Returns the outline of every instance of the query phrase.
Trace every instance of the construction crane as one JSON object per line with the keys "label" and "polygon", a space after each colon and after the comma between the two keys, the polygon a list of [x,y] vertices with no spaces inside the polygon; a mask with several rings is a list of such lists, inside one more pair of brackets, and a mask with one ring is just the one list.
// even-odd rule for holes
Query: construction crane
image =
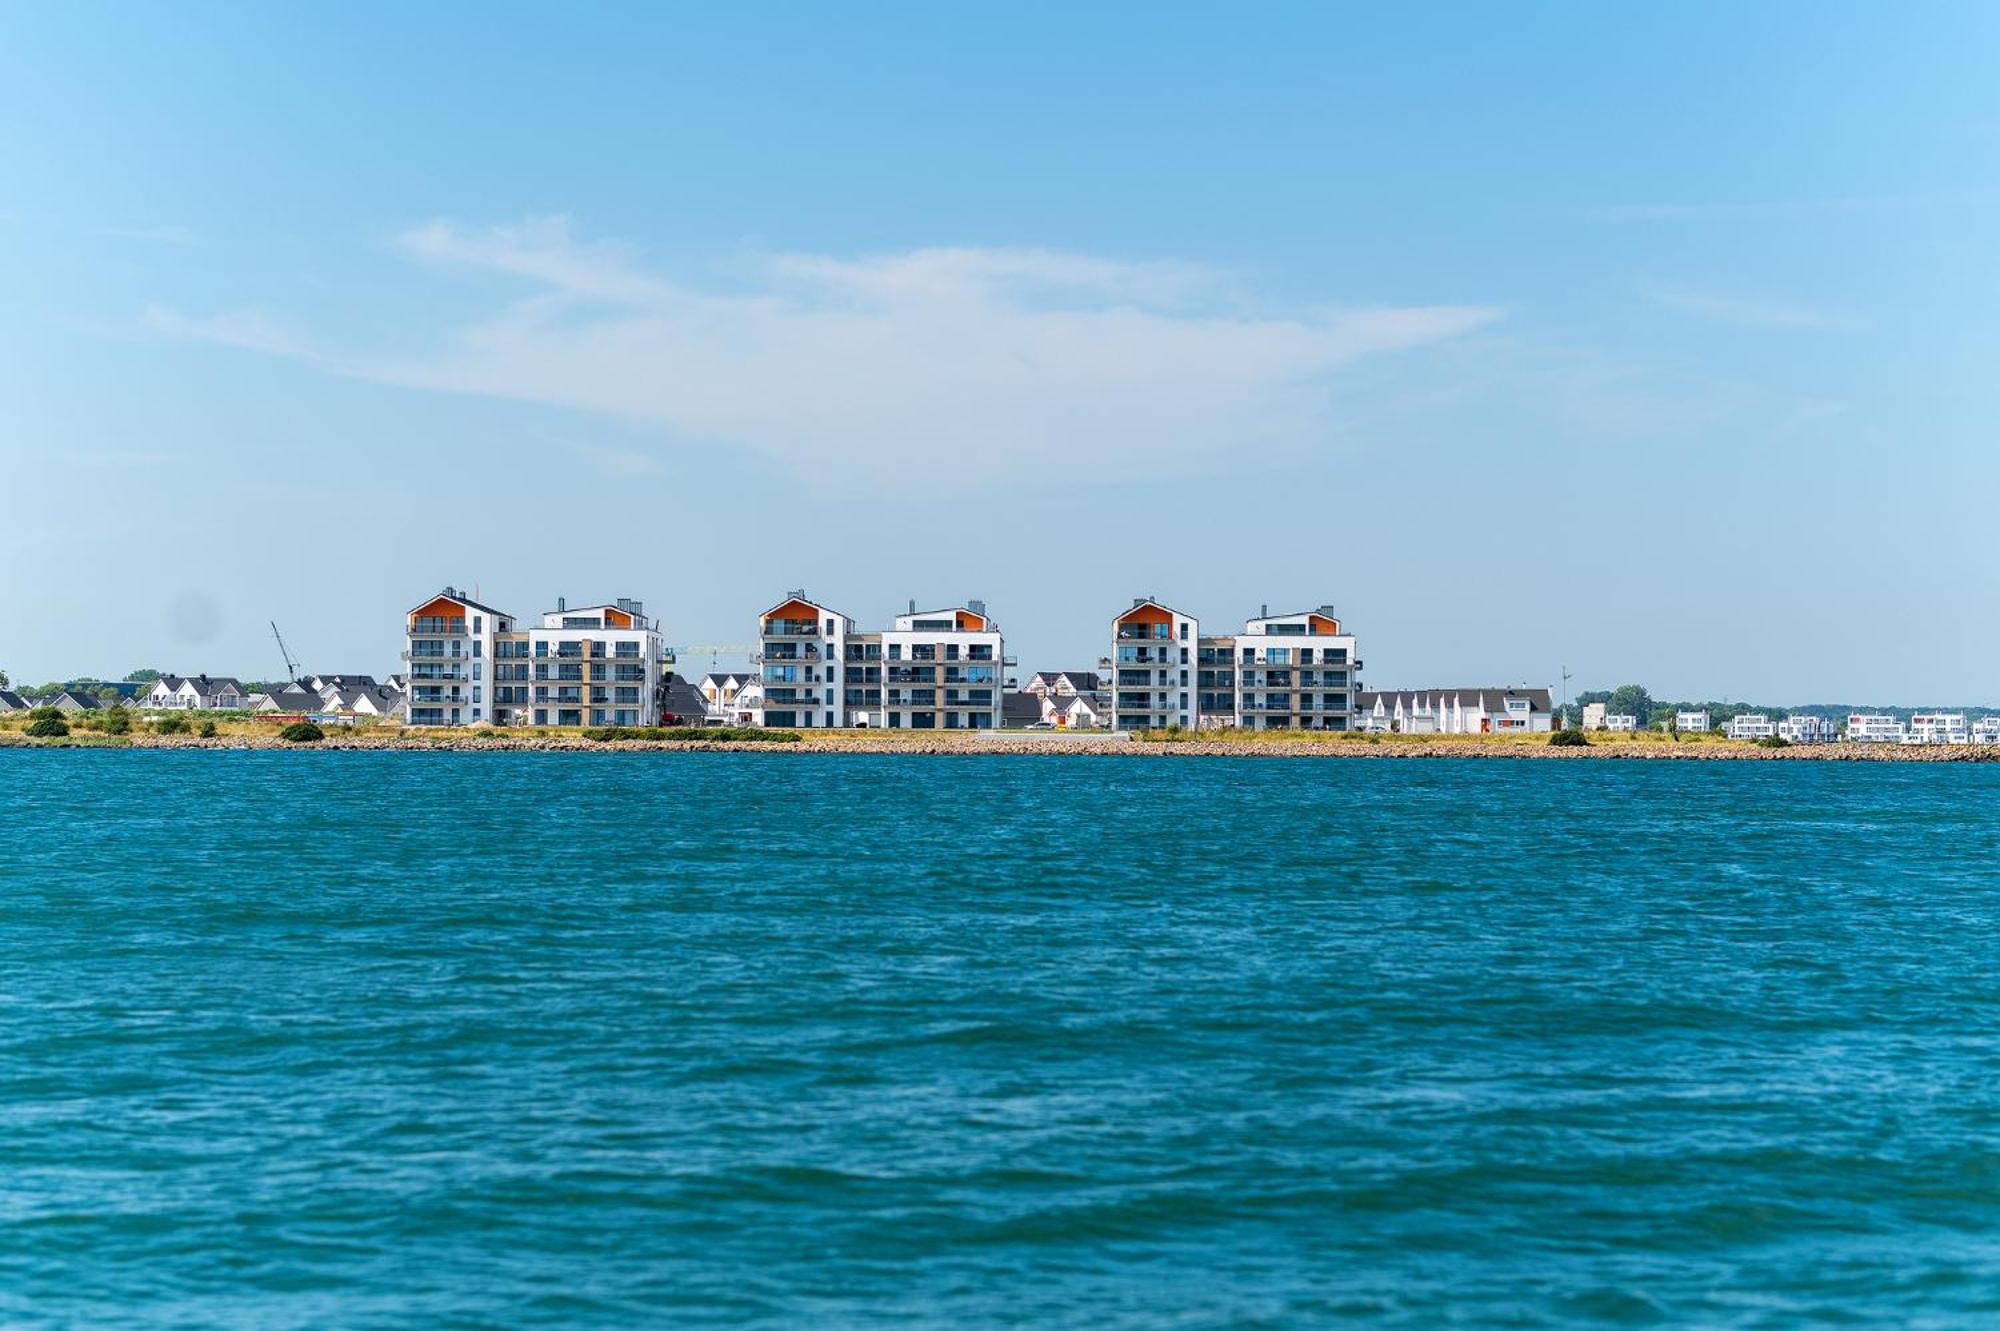
{"label": "construction crane", "polygon": [[285,662],[286,670],[285,678],[288,684],[298,680],[297,664],[286,646],[279,631],[275,621],[270,621],[271,628]]}

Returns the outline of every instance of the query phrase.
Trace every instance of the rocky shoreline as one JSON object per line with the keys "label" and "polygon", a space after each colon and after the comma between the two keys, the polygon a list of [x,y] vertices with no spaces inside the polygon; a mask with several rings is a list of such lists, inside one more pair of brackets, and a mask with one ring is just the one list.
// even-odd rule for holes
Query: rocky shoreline
{"label": "rocky shoreline", "polygon": [[86,733],[65,739],[32,740],[15,733],[0,733],[0,747],[314,751],[635,753],[660,752],[962,756],[1008,755],[1146,758],[1364,759],[1389,760],[1417,758],[1622,761],[2000,762],[2000,746],[1813,745],[1767,748],[1745,743],[1596,744],[1580,748],[1513,741],[1429,741],[1404,739],[1272,742],[1209,740],[1178,742],[1133,742],[1061,737],[897,740],[806,738],[794,743],[707,741],[699,739],[594,741],[570,735],[481,738],[482,731],[432,736],[329,736],[322,742],[298,745],[269,736],[198,737],[135,735],[114,738]]}

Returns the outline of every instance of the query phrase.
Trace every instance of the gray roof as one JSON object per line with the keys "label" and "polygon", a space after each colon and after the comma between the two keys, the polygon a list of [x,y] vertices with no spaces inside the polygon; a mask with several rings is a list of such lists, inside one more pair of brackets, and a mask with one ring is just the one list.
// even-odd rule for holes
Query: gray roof
{"label": "gray roof", "polygon": [[294,686],[267,695],[277,710],[287,712],[317,712],[323,704],[320,696],[312,691]]}
{"label": "gray roof", "polygon": [[663,712],[676,716],[685,721],[698,721],[706,716],[708,705],[707,701],[692,682],[678,674],[670,674],[664,682],[666,695],[663,707]]}
{"label": "gray roof", "polygon": [[226,685],[242,693],[241,682],[233,677],[209,677],[205,675],[190,677],[167,675],[156,682],[165,683],[170,691],[178,692],[183,684],[192,684],[198,692],[212,696],[220,692],[222,686]]}
{"label": "gray roof", "polygon": [[1002,694],[1002,724],[1031,724],[1042,719],[1043,711],[1040,699],[1036,695],[1023,692],[1010,692]]}
{"label": "gray roof", "polygon": [[757,673],[753,670],[728,672],[709,672],[703,676],[703,682],[708,683],[714,683],[718,685],[729,680],[738,680],[745,681],[757,679]]}
{"label": "gray roof", "polygon": [[455,601],[469,608],[476,609],[492,615],[512,619],[510,613],[476,601],[447,586],[439,592],[432,595],[406,613],[411,614],[441,597]]}
{"label": "gray roof", "polygon": [[28,710],[29,704],[19,694],[6,690],[0,690],[0,711],[11,711]]}

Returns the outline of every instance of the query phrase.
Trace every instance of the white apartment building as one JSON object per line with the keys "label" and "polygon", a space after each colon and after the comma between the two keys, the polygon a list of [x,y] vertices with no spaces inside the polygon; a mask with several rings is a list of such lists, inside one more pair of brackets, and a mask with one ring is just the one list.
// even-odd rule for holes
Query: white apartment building
{"label": "white apartment building", "polygon": [[1582,728],[1586,730],[1605,730],[1609,728],[1607,724],[1607,705],[1601,701],[1583,705],[1581,721]]}
{"label": "white apartment building", "polygon": [[659,723],[659,700],[673,659],[638,601],[628,599],[571,609],[564,598],[534,626],[522,627],[513,616],[450,588],[406,614],[406,659],[409,663],[408,717],[411,725],[645,726]]}
{"label": "white apartment building", "polygon": [[[1111,676],[1113,730],[1124,731],[1160,728],[1175,724],[1192,729],[1201,717],[1195,702],[1193,654],[1199,643],[1198,621],[1149,597],[1141,597],[1112,621],[1112,651],[1101,665]],[[1211,676],[1227,675],[1227,682],[1212,686],[1217,699],[1226,691],[1230,703],[1220,713],[1234,719],[1235,674],[1233,649],[1223,653],[1229,669],[1213,664],[1215,649],[1211,646]]]}
{"label": "white apartment building", "polygon": [[1711,727],[1710,715],[1705,709],[1696,711],[1677,711],[1675,718],[1675,727],[1676,731],[1698,733],[1710,731]]}
{"label": "white apartment building", "polygon": [[1777,732],[1780,737],[1794,744],[1833,743],[1838,737],[1838,726],[1829,718],[1793,714],[1778,723]]}
{"label": "white apartment building", "polygon": [[981,601],[972,600],[964,605],[920,612],[914,608],[895,618],[892,629],[849,643],[847,666],[861,674],[856,687],[866,696],[872,693],[870,648],[880,643],[880,701],[861,724],[910,729],[999,729],[1005,661],[1003,635]]}
{"label": "white apartment building", "polygon": [[1636,715],[1627,713],[1613,714],[1606,713],[1602,718],[1603,724],[1598,728],[1612,732],[1635,732],[1638,728]]}
{"label": "white apartment building", "polygon": [[[1326,605],[1316,609],[1273,616],[1264,606],[1232,643],[1235,672],[1235,724],[1246,729],[1348,730],[1354,728],[1358,661],[1355,641]],[[1220,640],[1199,640],[1198,665]],[[1198,711],[1206,711],[1197,698]]]}
{"label": "white apartment building", "polygon": [[2000,716],[1986,716],[1973,722],[1970,733],[1971,742],[1975,744],[2000,744]]}
{"label": "white apartment building", "polygon": [[1750,740],[1776,737],[1777,727],[1766,714],[1749,713],[1731,718],[1725,725],[1725,733],[1729,739]]}
{"label": "white apartment building", "polygon": [[841,727],[849,724],[849,697],[855,710],[865,711],[870,702],[851,688],[843,695],[840,672],[854,624],[848,617],[806,598],[802,591],[796,591],[759,616],[759,650],[755,659],[760,668],[761,697],[755,724],[788,729]]}
{"label": "white apartment building", "polygon": [[1960,713],[1913,714],[1903,738],[1905,744],[1966,744],[1970,742],[1970,732],[1965,715]]}
{"label": "white apartment building", "polygon": [[1847,720],[1845,738],[1850,743],[1900,743],[1905,733],[1902,723],[1893,715],[1877,714],[1851,714]]}
{"label": "white apartment building", "polygon": [[760,617],[759,685],[762,691],[756,724],[780,728],[872,727],[919,729],[998,729],[1007,666],[1001,630],[980,601],[924,612],[911,605],[886,631],[859,633],[852,619],[795,592]]}
{"label": "white apartment building", "polygon": [[1374,733],[1432,734],[1548,733],[1555,727],[1550,690],[1515,687],[1495,688],[1363,691],[1357,695],[1358,728]]}

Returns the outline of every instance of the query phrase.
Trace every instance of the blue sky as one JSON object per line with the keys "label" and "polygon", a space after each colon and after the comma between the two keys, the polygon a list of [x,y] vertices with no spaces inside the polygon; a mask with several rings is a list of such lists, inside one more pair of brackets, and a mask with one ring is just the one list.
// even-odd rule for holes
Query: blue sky
{"label": "blue sky", "polygon": [[1026,670],[1094,662],[1110,613],[1150,593],[1216,622],[1331,600],[1361,638],[1373,686],[1551,682],[1767,701],[2000,702],[1996,617],[2000,236],[2000,8],[1778,4],[1754,6],[1104,8],[790,7],[690,15],[657,8],[14,7],[0,51],[0,463],[1,666],[19,681],[141,667],[275,675],[267,618],[318,671],[392,669],[401,611],[448,581],[527,614],[569,598],[644,597],[678,645],[743,642],[758,610],[795,585],[874,624],[905,603],[986,598]]}

